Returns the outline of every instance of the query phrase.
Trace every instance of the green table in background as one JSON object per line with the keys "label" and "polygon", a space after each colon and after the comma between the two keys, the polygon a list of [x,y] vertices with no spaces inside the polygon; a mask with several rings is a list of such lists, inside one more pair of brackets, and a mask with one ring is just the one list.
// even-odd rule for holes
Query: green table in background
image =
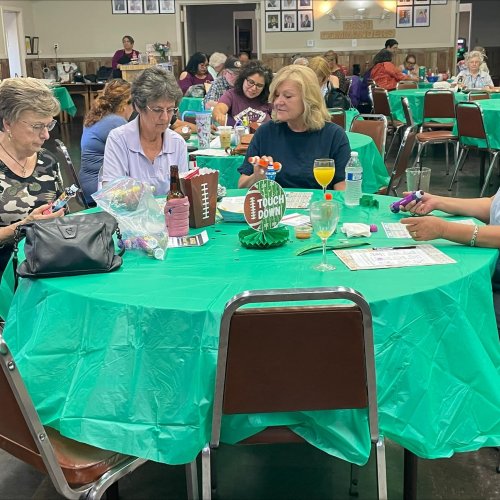
{"label": "green table in background", "polygon": [[[294,252],[305,244],[293,238],[284,247],[268,250],[251,250],[240,247],[237,234],[246,225],[222,222],[207,228],[209,242],[202,247],[169,249],[165,261],[154,260],[141,251],[125,251],[123,267],[112,273],[32,280],[22,278],[10,309],[4,333],[43,423],[59,429],[63,435],[106,449],[170,464],[190,463],[209,439],[220,320],[226,302],[241,291],[256,289],[343,286],[354,288],[364,295],[372,310],[376,362],[380,428],[384,435],[423,458],[446,458],[456,452],[500,445],[500,346],[494,317],[490,279],[499,253],[494,249],[465,246],[439,240],[432,243],[457,262],[453,265],[350,271],[332,252],[327,259],[338,268],[330,273],[316,272],[311,268],[321,260],[320,252],[297,257]],[[367,460],[369,449],[365,410],[237,415],[223,420],[222,441],[230,443],[256,433],[270,425],[287,425],[319,449],[361,464]],[[378,223],[379,230],[369,240],[374,247],[416,244],[411,240],[388,240],[380,222],[398,222],[403,215],[390,213],[389,203],[396,198],[379,196],[380,208],[342,208],[341,222]],[[342,201],[344,193],[334,192],[335,199]],[[320,199],[322,191],[316,190],[313,198]],[[339,230],[332,242],[344,237]],[[228,195],[244,195],[242,189]]]}
{"label": "green table in background", "polygon": [[429,82],[418,82],[418,89],[429,89],[433,88],[433,84]]}
{"label": "green table in background", "polygon": [[62,112],[66,112],[72,117],[76,115],[77,109],[72,98],[71,97],[67,89],[63,87],[54,87],[51,89],[53,94],[58,100],[60,104]]}
{"label": "green table in background", "polygon": [[[358,152],[361,163],[363,167],[363,191],[367,193],[376,193],[380,188],[388,185],[389,179],[386,166],[372,139],[366,135],[350,132],[346,132],[352,150]],[[226,157],[196,155],[196,162],[199,167],[206,167],[219,170],[219,183],[229,189],[237,188],[240,175],[237,169],[241,166],[244,160],[244,156],[224,156]],[[195,139],[189,144],[196,144]],[[355,115],[350,118],[352,120]]]}
{"label": "green table in background", "polygon": [[179,117],[180,119],[185,111],[204,111],[203,98],[183,97],[179,105]]}

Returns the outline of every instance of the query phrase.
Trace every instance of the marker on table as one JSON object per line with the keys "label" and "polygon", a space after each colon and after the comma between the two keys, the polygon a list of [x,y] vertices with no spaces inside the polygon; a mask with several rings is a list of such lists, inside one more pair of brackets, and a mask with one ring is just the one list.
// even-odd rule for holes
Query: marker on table
{"label": "marker on table", "polygon": [[414,249],[418,247],[415,245],[411,245],[409,246],[390,247],[373,247],[372,250],[397,250],[410,249]]}

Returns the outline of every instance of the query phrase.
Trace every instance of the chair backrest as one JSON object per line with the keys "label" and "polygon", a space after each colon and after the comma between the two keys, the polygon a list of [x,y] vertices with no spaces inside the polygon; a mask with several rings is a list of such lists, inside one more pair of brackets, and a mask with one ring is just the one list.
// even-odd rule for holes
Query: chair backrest
{"label": "chair backrest", "polygon": [[388,96],[387,90],[379,87],[374,87],[372,90],[373,103],[374,113],[378,114],[382,114],[388,117],[391,117],[391,111]]}
{"label": "chair backrest", "polygon": [[410,160],[416,140],[417,129],[416,125],[406,128],[396,158],[388,185],[385,194],[392,196],[398,196],[397,189],[407,169],[410,165]]}
{"label": "chair backrest", "polygon": [[67,148],[61,140],[55,138],[55,153],[59,164],[63,185],[68,188],[70,185],[75,184],[79,189],[75,198],[71,199],[68,205],[71,212],[75,212],[89,208],[82,190],[80,182]]}
{"label": "chair backrest", "polygon": [[468,96],[468,100],[471,101],[490,99],[490,93],[486,91],[481,91],[475,90],[477,91],[471,91]]}
{"label": "chair backrest", "polygon": [[[371,435],[373,439],[378,433],[371,310],[362,296],[354,290],[342,287],[330,288],[248,291],[233,297],[226,305],[221,322],[211,443],[219,444],[222,414],[258,413],[321,410],[347,408],[369,408]],[[322,300],[328,301],[328,305],[302,305]],[[355,305],[335,304],[339,299],[351,301]],[[280,303],[279,307],[261,307],[263,303]],[[260,307],[239,309],[244,305],[258,303]]]}
{"label": "chair backrest", "polygon": [[414,81],[402,80],[397,83],[396,90],[413,89],[418,89],[418,82]]}
{"label": "chair backrest", "polygon": [[350,131],[366,135],[372,138],[383,159],[384,158],[388,123],[384,114],[359,114],[352,120]]}
{"label": "chair backrest", "polygon": [[330,115],[331,122],[335,123],[340,126],[345,130],[346,126],[346,114],[344,109],[340,108],[328,108],[328,111]]}
{"label": "chair backrest", "polygon": [[487,135],[485,131],[483,116],[482,111],[479,105],[473,102],[457,102],[456,109],[457,129],[460,142],[463,137],[468,137],[485,140],[489,150],[489,143]]}
{"label": "chair backrest", "polygon": [[405,117],[406,125],[408,127],[412,127],[416,124],[415,123],[411,109],[409,105],[409,102],[407,97],[401,97],[401,101]]}
{"label": "chair backrest", "polygon": [[423,116],[424,122],[426,119],[439,118],[455,118],[455,105],[453,92],[449,90],[442,90],[432,89],[425,92],[424,103],[424,112]]}

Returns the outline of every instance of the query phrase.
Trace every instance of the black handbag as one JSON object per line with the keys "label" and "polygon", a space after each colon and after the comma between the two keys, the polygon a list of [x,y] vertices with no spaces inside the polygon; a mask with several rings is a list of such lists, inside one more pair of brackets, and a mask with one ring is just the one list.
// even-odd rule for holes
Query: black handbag
{"label": "black handbag", "polygon": [[331,87],[330,83],[328,81],[327,88],[327,92],[325,96],[325,103],[327,108],[340,108],[348,111],[351,107],[351,102],[348,96],[339,89]]}
{"label": "black handbag", "polygon": [[[84,274],[112,272],[122,265],[123,246],[120,253],[116,256],[113,236],[114,232],[121,241],[121,235],[116,218],[105,212],[98,213],[85,214],[33,221],[21,225],[16,228],[13,263],[15,272],[15,278],[17,287],[17,277],[42,278],[79,275]],[[26,258],[16,270],[18,243],[25,236],[24,254]]]}

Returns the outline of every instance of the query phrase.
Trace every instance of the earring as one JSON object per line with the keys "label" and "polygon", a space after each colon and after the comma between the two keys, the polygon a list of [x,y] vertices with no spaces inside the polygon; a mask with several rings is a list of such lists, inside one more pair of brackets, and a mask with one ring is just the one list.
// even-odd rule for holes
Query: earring
{"label": "earring", "polygon": [[10,130],[7,131],[9,142],[12,138],[12,135]]}

